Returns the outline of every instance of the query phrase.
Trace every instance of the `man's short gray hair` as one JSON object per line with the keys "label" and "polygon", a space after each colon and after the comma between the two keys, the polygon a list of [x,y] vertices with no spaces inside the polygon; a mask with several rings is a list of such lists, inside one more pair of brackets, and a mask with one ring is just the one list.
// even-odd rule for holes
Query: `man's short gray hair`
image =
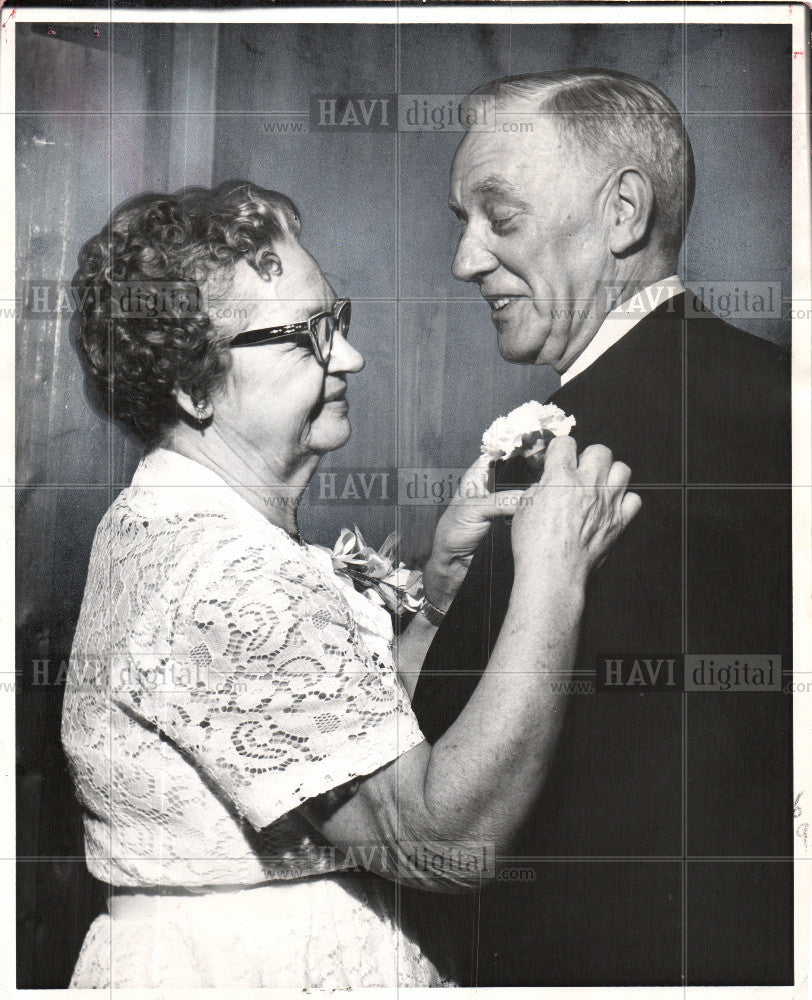
{"label": "man's short gray hair", "polygon": [[482,98],[495,98],[497,110],[513,104],[535,103],[534,110],[552,116],[562,137],[579,142],[584,149],[615,166],[638,164],[645,169],[652,181],[655,193],[655,222],[659,223],[665,250],[676,255],[681,246],[695,190],[695,165],[690,140],[680,115],[673,103],[653,85],[632,75],[605,69],[576,69],[501,78],[478,88],[463,101],[463,122],[466,108],[479,104]]}

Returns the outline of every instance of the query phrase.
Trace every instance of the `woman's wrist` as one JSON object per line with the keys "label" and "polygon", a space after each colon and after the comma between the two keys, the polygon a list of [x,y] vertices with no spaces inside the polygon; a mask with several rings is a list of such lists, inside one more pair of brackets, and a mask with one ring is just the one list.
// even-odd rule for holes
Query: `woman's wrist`
{"label": "woman's wrist", "polygon": [[432,553],[426,565],[423,575],[423,589],[426,600],[439,614],[444,614],[450,606],[467,572],[470,562],[470,558],[463,561],[452,559],[444,559]]}
{"label": "woman's wrist", "polygon": [[511,602],[525,608],[543,609],[545,618],[552,616],[561,627],[568,627],[579,620],[584,608],[586,591],[585,580],[578,575],[543,573],[525,573],[517,571],[514,576],[513,586],[511,592]]}
{"label": "woman's wrist", "polygon": [[439,609],[428,597],[424,595],[419,612],[426,620],[430,625],[436,628],[440,626],[445,618],[447,609]]}
{"label": "woman's wrist", "polygon": [[525,581],[531,586],[546,589],[560,587],[575,590],[585,590],[589,574],[589,564],[585,559],[574,557],[572,553],[562,554],[557,547],[552,547],[550,551],[538,550],[518,550],[513,547],[514,579]]}

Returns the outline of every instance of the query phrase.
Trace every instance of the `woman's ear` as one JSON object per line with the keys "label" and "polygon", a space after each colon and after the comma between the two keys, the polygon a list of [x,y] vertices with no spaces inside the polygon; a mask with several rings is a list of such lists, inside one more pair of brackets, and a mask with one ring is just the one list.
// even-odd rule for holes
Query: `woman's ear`
{"label": "woman's ear", "polygon": [[622,257],[640,247],[648,236],[654,215],[655,200],[654,187],[646,172],[638,168],[625,167],[617,172],[613,180],[613,187],[607,207],[609,214],[609,247],[615,255]]}
{"label": "woman's ear", "polygon": [[184,391],[176,387],[174,390],[174,394],[177,404],[185,414],[198,424],[201,424],[210,418],[213,414],[213,407],[211,403],[207,402],[195,404],[190,396]]}

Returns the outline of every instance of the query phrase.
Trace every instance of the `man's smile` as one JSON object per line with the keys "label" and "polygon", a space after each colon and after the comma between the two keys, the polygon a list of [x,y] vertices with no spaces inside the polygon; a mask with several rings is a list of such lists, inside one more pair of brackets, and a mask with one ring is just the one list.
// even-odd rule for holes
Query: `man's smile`
{"label": "man's smile", "polygon": [[526,301],[527,296],[521,295],[515,295],[504,294],[500,295],[486,295],[485,297],[491,309],[491,318],[494,324],[499,325],[504,321],[508,319],[522,301]]}
{"label": "man's smile", "polygon": [[526,298],[524,295],[510,294],[488,294],[483,291],[483,295],[490,306],[493,312],[499,312],[509,305],[521,299]]}

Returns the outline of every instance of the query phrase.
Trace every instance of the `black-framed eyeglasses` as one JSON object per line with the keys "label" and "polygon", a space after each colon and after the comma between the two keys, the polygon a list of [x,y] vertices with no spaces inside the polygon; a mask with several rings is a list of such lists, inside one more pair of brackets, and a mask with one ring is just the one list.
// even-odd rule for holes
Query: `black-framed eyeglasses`
{"label": "black-framed eyeglasses", "polygon": [[327,368],[331,355],[334,337],[336,330],[346,339],[349,329],[351,314],[351,303],[349,299],[335,301],[331,309],[320,312],[299,323],[251,330],[240,333],[229,342],[230,347],[248,347],[304,337],[308,338],[315,357],[323,367]]}

